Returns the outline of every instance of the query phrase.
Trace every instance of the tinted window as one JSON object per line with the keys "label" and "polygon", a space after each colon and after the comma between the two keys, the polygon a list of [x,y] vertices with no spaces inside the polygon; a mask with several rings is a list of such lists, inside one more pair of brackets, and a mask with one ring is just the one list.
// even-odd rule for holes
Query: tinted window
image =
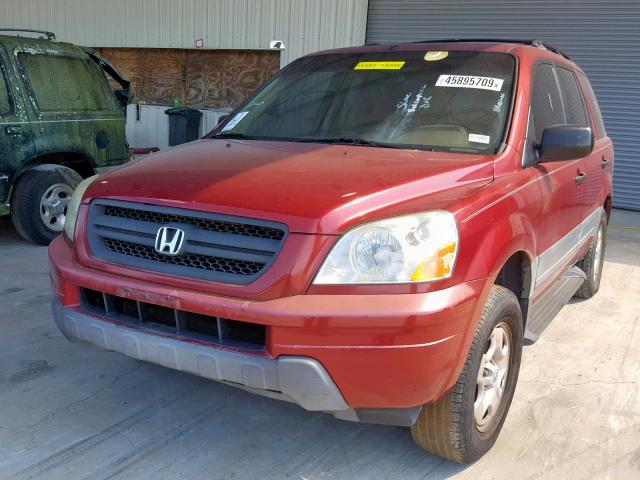
{"label": "tinted window", "polygon": [[606,131],[604,125],[603,119],[601,113],[595,94],[587,78],[584,74],[580,74],[582,81],[586,91],[588,101],[591,107],[593,113],[595,124],[597,131],[597,138],[601,138],[606,135]]}
{"label": "tinted window", "polygon": [[11,109],[11,105],[7,86],[2,66],[0,64],[0,114],[8,113]]}
{"label": "tinted window", "polygon": [[349,139],[412,148],[491,153],[496,152],[501,143],[509,111],[515,62],[511,55],[481,52],[430,52],[392,52],[322,55],[303,58],[287,67],[237,114],[223,126],[219,134],[234,134],[256,139],[309,142],[344,143]]}
{"label": "tinted window", "polygon": [[54,111],[59,112],[81,112],[107,110],[113,110],[115,105],[111,94],[106,88],[105,82],[99,77],[100,73],[97,66],[88,59],[53,55],[24,53],[18,55],[19,61],[22,66],[32,90],[38,109],[44,112]]}
{"label": "tinted window", "polygon": [[579,88],[576,77],[572,71],[558,67],[556,69],[564,103],[567,124],[582,126],[588,126],[582,94]]}
{"label": "tinted window", "polygon": [[565,120],[564,109],[552,65],[543,64],[536,67],[533,80],[533,87],[531,103],[531,111],[536,143],[540,143],[544,129],[550,126],[564,124]]}

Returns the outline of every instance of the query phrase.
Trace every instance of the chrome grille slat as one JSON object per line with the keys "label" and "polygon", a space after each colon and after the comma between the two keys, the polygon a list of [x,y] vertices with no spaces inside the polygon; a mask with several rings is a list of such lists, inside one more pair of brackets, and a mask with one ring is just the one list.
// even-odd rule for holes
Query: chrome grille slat
{"label": "chrome grille slat", "polygon": [[[287,234],[286,226],[278,223],[176,208],[113,200],[97,199],[91,203],[87,228],[87,233],[92,256],[111,262],[173,275],[239,284],[249,283],[265,272],[274,261],[282,246]],[[182,251],[178,256],[163,255],[155,250],[155,239],[158,229],[167,225],[181,228],[186,233]]]}

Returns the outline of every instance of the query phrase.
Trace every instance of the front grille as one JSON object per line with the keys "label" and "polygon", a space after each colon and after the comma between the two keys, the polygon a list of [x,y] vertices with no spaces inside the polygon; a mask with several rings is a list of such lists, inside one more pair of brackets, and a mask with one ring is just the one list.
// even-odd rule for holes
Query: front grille
{"label": "front grille", "polygon": [[[179,276],[238,284],[250,283],[264,273],[274,261],[285,240],[287,232],[286,226],[280,223],[160,206],[99,199],[91,203],[87,231],[89,243],[93,257],[111,262]],[[185,232],[182,252],[175,257],[155,251],[155,240],[158,229],[164,226],[180,228]]]}
{"label": "front grille", "polygon": [[274,240],[282,240],[284,236],[284,231],[274,228],[263,226],[243,224],[225,221],[202,218],[192,217],[176,214],[142,210],[115,206],[107,206],[104,211],[105,215],[131,219],[162,224],[179,223],[194,225],[199,229],[232,234],[243,235],[250,237],[273,239]]}
{"label": "front grille", "polygon": [[218,257],[196,254],[190,254],[182,256],[170,257],[159,253],[152,247],[141,245],[135,243],[109,238],[105,238],[104,243],[107,249],[114,252],[126,255],[189,267],[220,272],[235,273],[240,273],[244,275],[253,275],[257,273],[262,269],[264,264],[257,262],[248,262]]}
{"label": "front grille", "polygon": [[208,342],[248,350],[265,350],[266,329],[264,325],[199,314],[134,300],[109,294],[81,287],[80,292],[82,307],[91,312],[123,322],[180,337]]}

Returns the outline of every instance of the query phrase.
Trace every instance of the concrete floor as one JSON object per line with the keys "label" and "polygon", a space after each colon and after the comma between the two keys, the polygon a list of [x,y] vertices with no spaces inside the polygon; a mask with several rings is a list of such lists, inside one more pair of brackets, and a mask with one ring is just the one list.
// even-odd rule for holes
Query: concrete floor
{"label": "concrete floor", "polygon": [[0,478],[92,479],[115,478],[139,479],[190,478],[237,479],[297,478],[396,479],[456,478],[465,479],[599,478],[640,479],[640,214],[617,211],[611,224],[602,289],[594,299],[568,304],[535,345],[525,347],[519,385],[504,429],[492,451],[471,467],[460,466],[423,453],[413,443],[407,429],[355,424],[240,391],[220,384],[80,344],[67,343],[50,318],[46,249],[22,242],[5,219],[0,219],[0,293],[3,299],[0,320]]}

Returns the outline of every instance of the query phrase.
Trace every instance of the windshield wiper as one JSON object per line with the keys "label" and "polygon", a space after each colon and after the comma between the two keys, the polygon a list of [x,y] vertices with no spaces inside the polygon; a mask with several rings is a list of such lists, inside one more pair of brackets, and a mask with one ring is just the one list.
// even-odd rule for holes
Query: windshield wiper
{"label": "windshield wiper", "polygon": [[212,136],[211,138],[215,138],[234,139],[254,139],[254,137],[248,136],[244,134],[240,133],[235,133],[229,132],[231,133],[219,133]]}
{"label": "windshield wiper", "polygon": [[339,137],[313,138],[281,137],[270,137],[250,136],[240,133],[228,132],[230,133],[219,133],[209,138],[230,139],[259,140],[289,142],[310,143],[337,144],[376,147],[381,148],[404,149],[410,148],[429,151],[436,151],[437,149],[431,146],[422,146],[384,143],[360,138]]}
{"label": "windshield wiper", "polygon": [[313,138],[295,139],[295,141],[309,143],[343,144],[349,145],[364,146],[387,148],[401,149],[404,148],[403,146],[379,142],[374,141],[361,138],[337,137],[330,137],[326,138]]}

